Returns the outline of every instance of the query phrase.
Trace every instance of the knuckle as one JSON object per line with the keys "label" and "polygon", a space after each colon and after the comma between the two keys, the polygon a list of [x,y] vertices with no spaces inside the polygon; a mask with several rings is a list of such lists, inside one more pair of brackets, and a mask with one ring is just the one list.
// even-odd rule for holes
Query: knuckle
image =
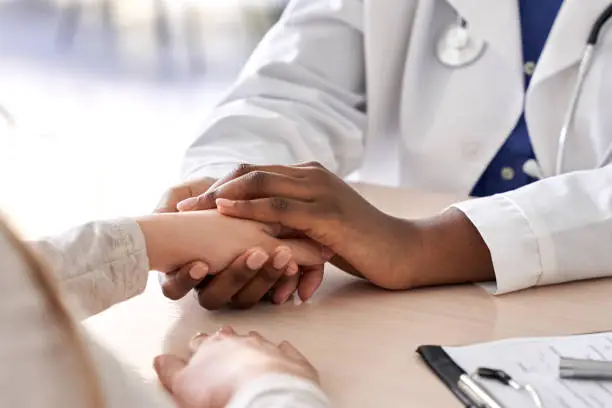
{"label": "knuckle", "polygon": [[221,341],[225,339],[225,337],[224,333],[217,331],[210,336],[210,340],[213,341]]}
{"label": "knuckle", "polygon": [[245,342],[250,344],[253,345],[259,345],[262,341],[260,337],[260,336],[249,333],[249,334],[244,340]]}
{"label": "knuckle", "polygon": [[252,186],[255,190],[262,190],[266,185],[269,178],[267,173],[260,171],[254,171],[250,173],[249,172],[248,179],[249,181]]}
{"label": "knuckle", "polygon": [[198,197],[198,202],[202,203],[203,202],[214,202],[216,199],[218,195],[218,191],[219,190],[215,189],[214,190],[208,191]]}
{"label": "knuckle", "polygon": [[248,333],[248,337],[257,343],[262,343],[263,341],[264,340],[262,335],[257,331],[251,331]]}
{"label": "knuckle", "polygon": [[163,295],[167,298],[172,300],[176,300],[180,299],[178,292],[174,287],[174,286],[167,282],[164,282],[161,287]]}
{"label": "knuckle", "polygon": [[314,167],[309,170],[309,176],[311,180],[315,181],[317,186],[325,188],[329,183],[329,179],[330,173],[325,168],[321,167]]}
{"label": "knuckle", "polygon": [[156,207],[156,212],[172,212],[176,211],[175,205],[184,198],[188,198],[182,187],[174,187],[164,192]]}
{"label": "knuckle", "polygon": [[324,168],[324,167],[320,162],[316,161],[310,161],[305,164],[309,167]]}
{"label": "knuckle", "polygon": [[265,282],[269,284],[270,283],[274,283],[278,280],[282,273],[284,268],[280,269],[278,269],[270,267],[267,267],[262,269],[258,275],[258,277],[262,279]]}
{"label": "knuckle", "polygon": [[166,201],[171,201],[180,199],[181,196],[184,195],[184,188],[180,187],[174,187],[169,189],[164,193],[164,197]]}
{"label": "knuckle", "polygon": [[253,165],[246,163],[242,163],[238,165],[237,165],[231,173],[235,176],[240,176],[249,173],[252,169]]}
{"label": "knuckle", "polygon": [[242,269],[234,271],[231,276],[232,282],[234,286],[241,286],[248,282],[252,277],[252,273],[253,272]]}
{"label": "knuckle", "polygon": [[270,208],[274,211],[283,212],[288,210],[289,204],[288,200],[282,197],[272,197],[269,202]]}
{"label": "knuckle", "polygon": [[318,207],[321,213],[336,217],[340,216],[343,212],[343,208],[337,201],[333,200],[323,200]]}

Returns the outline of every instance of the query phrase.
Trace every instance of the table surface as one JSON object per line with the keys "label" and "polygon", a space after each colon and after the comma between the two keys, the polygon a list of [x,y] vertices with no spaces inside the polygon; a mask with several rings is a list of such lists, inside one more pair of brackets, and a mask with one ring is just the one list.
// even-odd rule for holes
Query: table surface
{"label": "table surface", "polygon": [[[121,358],[134,367],[147,379],[155,379],[151,364],[154,356],[163,352],[185,354],[187,341],[194,333],[214,331],[223,324],[230,324],[240,331],[256,330],[276,341],[287,339],[299,348],[320,371],[323,385],[337,407],[457,407],[461,406],[415,355],[415,348],[421,344],[458,345],[518,336],[560,335],[612,329],[612,280],[599,280],[527,290],[516,294],[497,297],[488,294],[479,286],[467,285],[422,289],[403,292],[385,292],[329,267],[323,285],[313,299],[306,304],[262,305],[248,311],[223,311],[211,312],[201,309],[193,297],[188,296],[178,303],[164,299],[153,276],[144,294],[114,307],[86,321],[86,325]],[[450,196],[371,186],[356,186],[366,197],[384,211],[408,218],[436,213],[455,200]]]}

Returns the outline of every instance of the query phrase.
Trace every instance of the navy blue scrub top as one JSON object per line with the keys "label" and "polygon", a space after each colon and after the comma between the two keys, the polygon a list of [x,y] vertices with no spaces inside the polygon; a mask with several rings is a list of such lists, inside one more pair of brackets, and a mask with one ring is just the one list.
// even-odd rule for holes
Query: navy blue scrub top
{"label": "navy blue scrub top", "polygon": [[[515,128],[486,169],[474,187],[471,194],[475,196],[487,196],[512,190],[536,181],[536,180],[523,172],[522,167],[527,160],[535,158],[523,112]],[[550,31],[562,4],[564,0],[519,0],[521,25],[522,47],[524,66],[525,89],[528,89],[533,71],[543,49]]]}

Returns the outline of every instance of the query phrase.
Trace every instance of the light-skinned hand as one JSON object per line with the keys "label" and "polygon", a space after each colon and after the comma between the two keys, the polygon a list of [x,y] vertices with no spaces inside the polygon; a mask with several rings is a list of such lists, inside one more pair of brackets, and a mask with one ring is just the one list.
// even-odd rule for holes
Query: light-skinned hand
{"label": "light-skinned hand", "polygon": [[269,341],[256,332],[251,332],[247,335],[237,335],[231,327],[226,327],[212,335],[200,334],[193,338],[190,345],[193,352],[192,357],[187,361],[173,355],[158,356],[154,362],[155,369],[162,384],[181,408],[221,408],[226,406],[236,392],[250,381],[266,374],[285,374],[301,378],[318,384],[319,380],[317,371],[302,354],[288,342],[283,342],[277,345]]}
{"label": "light-skinned hand", "polygon": [[[200,302],[206,307],[213,309],[221,306],[229,299],[242,296],[241,290],[268,291],[274,284],[277,278],[283,275],[295,276],[298,272],[297,264],[309,267],[318,267],[326,261],[325,252],[321,246],[309,240],[292,239],[280,240],[275,238],[279,228],[262,223],[223,216],[216,211],[200,211],[196,212],[155,214],[137,219],[145,238],[148,256],[151,269],[166,273],[175,271],[195,261],[202,261],[202,267],[190,267],[188,276],[190,280],[186,286],[199,284],[207,275],[213,275],[224,270],[238,259],[238,263],[247,267],[236,271],[231,275],[216,276],[210,284],[212,288],[204,287],[200,293]],[[257,282],[252,279],[261,270],[270,275],[266,282],[266,287],[253,287]],[[164,289],[167,296],[173,298],[179,297],[183,292],[175,293],[169,292],[167,285]],[[266,266],[270,259],[269,254],[275,254],[271,266]]]}
{"label": "light-skinned hand", "polygon": [[[210,267],[201,260],[195,260],[174,271],[160,275],[160,281],[164,294],[173,299],[179,299],[195,287],[201,305],[208,309],[217,309],[228,304],[238,308],[247,308],[255,305],[263,298],[270,298],[274,303],[281,304],[287,301],[296,290],[301,281],[308,282],[320,282],[323,274],[323,264],[315,265],[300,265],[300,273],[294,273],[294,261],[288,268],[282,267],[285,256],[279,247],[270,252],[266,252],[267,259],[262,266],[255,270],[251,269],[257,262],[252,262],[250,266],[245,262],[254,250],[262,251],[262,248],[252,248],[240,255],[225,269],[214,276],[210,275],[204,282],[200,278]],[[217,180],[205,177],[175,186],[166,192],[157,207],[156,213],[177,213],[177,204],[189,198],[198,196],[206,192]],[[323,259],[331,259],[331,252],[327,251]],[[310,297],[312,293],[306,292],[303,301]],[[249,281],[240,278],[250,277]],[[263,254],[257,259],[264,259]]]}

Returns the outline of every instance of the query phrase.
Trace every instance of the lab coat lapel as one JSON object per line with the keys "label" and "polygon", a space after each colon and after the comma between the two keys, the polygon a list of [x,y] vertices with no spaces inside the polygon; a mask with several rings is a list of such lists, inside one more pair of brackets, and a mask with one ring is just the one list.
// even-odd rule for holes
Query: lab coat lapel
{"label": "lab coat lapel", "polygon": [[579,63],[583,53],[588,35],[594,23],[600,14],[610,2],[609,0],[565,0],[550,33],[534,74],[531,86],[534,87],[548,78],[573,65]]}
{"label": "lab coat lapel", "polygon": [[407,48],[417,2],[401,0],[366,0],[365,5],[365,43],[368,97],[368,110],[371,130],[381,131],[386,125],[382,123],[376,123],[377,117],[387,122],[384,112],[388,112],[392,107],[398,103],[401,93],[401,89],[398,85],[398,78],[401,78],[405,63]]}
{"label": "lab coat lapel", "polygon": [[[525,115],[533,147],[544,176],[553,176],[557,152],[560,132],[572,89],[575,85],[578,71],[578,66],[585,48],[588,35],[594,23],[600,14],[610,2],[609,0],[565,0],[565,1],[552,28],[536,69],[527,94],[525,108]],[[566,166],[566,171],[572,167]],[[567,154],[571,154],[569,148]]]}
{"label": "lab coat lapel", "polygon": [[486,41],[492,52],[502,56],[518,75],[522,75],[522,52],[518,0],[447,0],[467,22],[471,34]]}
{"label": "lab coat lapel", "polygon": [[[364,8],[365,52],[366,53],[368,126],[365,155],[362,167],[363,181],[382,183],[395,182],[388,180],[390,174],[398,174],[398,170],[392,167],[397,165],[397,159],[389,158],[388,140],[397,135],[397,129],[389,128],[393,125],[389,119],[388,112],[393,112],[400,102],[402,87],[398,85],[398,80],[402,75],[405,64],[407,48],[417,3],[416,1],[394,0],[364,0]],[[379,165],[384,162],[388,167]]]}

